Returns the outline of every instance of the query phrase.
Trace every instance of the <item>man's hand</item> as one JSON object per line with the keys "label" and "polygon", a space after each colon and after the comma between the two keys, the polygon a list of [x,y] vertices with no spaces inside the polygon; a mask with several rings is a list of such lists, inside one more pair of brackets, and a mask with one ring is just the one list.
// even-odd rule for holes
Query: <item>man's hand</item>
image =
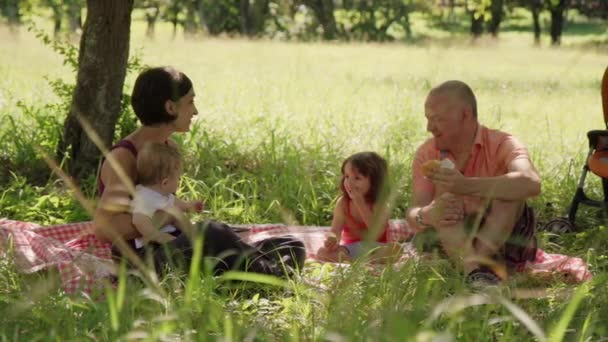
{"label": "man's hand", "polygon": [[447,192],[461,195],[466,194],[469,186],[467,183],[467,178],[463,175],[456,169],[442,168],[438,168],[438,170],[430,175],[429,174],[429,178],[437,188],[440,188]]}
{"label": "man's hand", "polygon": [[464,204],[462,198],[446,191],[428,205],[420,210],[424,210],[423,215],[426,219],[427,223],[436,228],[450,226],[454,225],[462,221],[464,217]]}

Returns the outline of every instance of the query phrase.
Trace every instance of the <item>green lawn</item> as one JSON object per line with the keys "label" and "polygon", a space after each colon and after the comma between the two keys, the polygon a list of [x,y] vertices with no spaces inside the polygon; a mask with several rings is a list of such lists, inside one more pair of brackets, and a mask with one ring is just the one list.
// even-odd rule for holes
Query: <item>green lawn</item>
{"label": "green lawn", "polygon": [[[144,41],[142,23],[135,23],[131,47],[147,65],[172,65],[185,72],[194,82],[200,114],[191,133],[178,137],[189,161],[181,190],[185,196],[205,198],[213,217],[232,223],[271,222],[329,225],[341,160],[354,151],[374,150],[388,157],[398,197],[394,217],[402,217],[408,203],[410,161],[415,148],[427,137],[423,112],[425,95],[431,87],[449,78],[467,81],[477,93],[481,123],[513,133],[526,144],[543,179],[543,194],[533,201],[542,222],[565,213],[579,177],[587,147],[586,131],[604,128],[599,89],[607,58],[604,51],[574,47],[581,37],[564,36],[565,48],[533,47],[531,32],[506,31],[498,41],[484,40],[473,46],[461,37],[435,44],[331,44],[211,39],[170,41],[168,29],[161,31],[155,42]],[[53,290],[49,293],[39,284],[52,282],[52,274],[24,276],[15,273],[9,259],[0,260],[0,336],[5,340],[129,339],[139,333],[146,338],[206,339],[315,340],[402,340],[408,337],[423,341],[441,339],[503,341],[544,339],[585,341],[607,339],[608,295],[606,288],[608,257],[608,232],[599,212],[585,208],[579,213],[582,232],[560,237],[541,236],[544,249],[586,257],[590,255],[596,281],[582,287],[564,285],[559,279],[547,282],[518,277],[491,297],[476,297],[442,259],[408,264],[398,270],[370,273],[357,266],[351,272],[316,266],[310,267],[304,281],[289,282],[286,288],[243,288],[206,276],[184,287],[176,278],[163,282],[164,295],[152,295],[148,287],[129,278],[124,306],[114,293],[102,302],[68,298]],[[31,182],[37,169],[45,168],[33,145],[50,152],[66,112],[49,105],[59,100],[43,77],[73,82],[75,75],[50,48],[42,45],[28,31],[11,38],[4,29],[0,35],[0,162],[14,167],[14,174],[0,171],[0,216],[46,224],[89,219],[64,186],[52,180]],[[589,177],[589,193],[600,196],[598,177]],[[135,74],[129,74],[126,91],[130,91]]]}

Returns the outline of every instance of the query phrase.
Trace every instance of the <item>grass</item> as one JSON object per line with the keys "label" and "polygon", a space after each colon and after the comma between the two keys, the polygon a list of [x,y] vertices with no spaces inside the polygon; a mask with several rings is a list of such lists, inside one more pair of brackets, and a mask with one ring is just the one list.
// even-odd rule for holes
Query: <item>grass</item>
{"label": "grass", "polygon": [[[506,31],[498,41],[482,41],[473,46],[456,36],[453,43],[403,44],[333,44],[211,39],[170,41],[170,30],[161,28],[155,43],[143,40],[143,24],[135,23],[131,47],[149,65],[171,64],[187,73],[194,83],[200,113],[191,132],[177,137],[189,160],[181,191],[186,196],[204,198],[214,218],[233,223],[280,222],[328,226],[335,197],[340,162],[353,151],[375,150],[389,158],[391,176],[399,192],[394,217],[402,217],[408,205],[410,162],[415,149],[426,137],[422,103],[431,86],[448,79],[465,79],[478,95],[481,123],[516,134],[528,147],[543,180],[543,195],[533,200],[542,221],[565,214],[577,182],[587,148],[586,131],[604,127],[599,94],[600,78],[606,66],[606,56],[601,50],[572,48],[581,38],[564,36],[565,48],[533,47],[531,33]],[[70,298],[58,291],[54,273],[19,275],[9,257],[0,259],[0,335],[3,340],[126,340],[130,339],[241,340],[452,340],[605,340],[608,336],[604,321],[608,317],[607,252],[608,232],[602,215],[583,206],[579,213],[580,232],[558,237],[540,236],[546,250],[585,257],[595,272],[594,282],[580,286],[565,285],[560,279],[544,281],[515,276],[505,287],[487,297],[472,293],[446,261],[434,258],[372,273],[360,264],[347,271],[327,265],[311,265],[301,279],[274,286],[247,286],[201,274],[185,280],[176,276],[161,280],[161,295],[135,276],[121,277],[124,286],[106,293],[105,299]],[[73,82],[75,76],[50,49],[25,32],[14,38],[2,31],[0,42],[0,160],[5,167],[0,171],[0,216],[46,224],[87,220],[88,216],[65,187],[52,177],[36,178],[45,167],[33,145],[51,152],[65,113],[52,106],[59,100],[43,77]],[[589,177],[589,194],[600,197],[598,177]],[[134,75],[128,75],[126,90],[130,91]],[[92,179],[83,184],[91,195]]]}

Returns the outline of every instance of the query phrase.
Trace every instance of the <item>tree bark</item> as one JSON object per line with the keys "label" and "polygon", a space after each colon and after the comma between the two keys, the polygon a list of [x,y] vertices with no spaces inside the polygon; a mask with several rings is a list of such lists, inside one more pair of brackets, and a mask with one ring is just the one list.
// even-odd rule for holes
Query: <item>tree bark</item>
{"label": "tree bark", "polygon": [[550,32],[551,38],[551,45],[561,45],[561,39],[564,21],[564,11],[566,7],[566,0],[560,0],[557,5],[550,6],[551,22]]}
{"label": "tree bark", "polygon": [[82,119],[87,121],[96,132],[105,146],[109,146],[113,139],[115,127],[119,114],[129,52],[131,14],[133,7],[133,0],[87,0],[87,15],[80,43],[78,73],[70,110],[64,124],[63,136],[58,145],[57,153],[59,160],[69,153],[68,172],[78,180],[95,173],[99,161],[100,152],[80,123]]}

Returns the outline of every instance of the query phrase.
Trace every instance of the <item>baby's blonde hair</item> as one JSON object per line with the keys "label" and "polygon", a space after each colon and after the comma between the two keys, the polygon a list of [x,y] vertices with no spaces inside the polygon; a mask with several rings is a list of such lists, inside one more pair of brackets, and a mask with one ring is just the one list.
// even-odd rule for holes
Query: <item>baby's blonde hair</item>
{"label": "baby's blonde hair", "polygon": [[156,184],[169,177],[181,172],[182,168],[182,157],[178,148],[162,143],[146,143],[138,153],[136,164],[138,176],[137,181],[139,184],[146,185]]}

